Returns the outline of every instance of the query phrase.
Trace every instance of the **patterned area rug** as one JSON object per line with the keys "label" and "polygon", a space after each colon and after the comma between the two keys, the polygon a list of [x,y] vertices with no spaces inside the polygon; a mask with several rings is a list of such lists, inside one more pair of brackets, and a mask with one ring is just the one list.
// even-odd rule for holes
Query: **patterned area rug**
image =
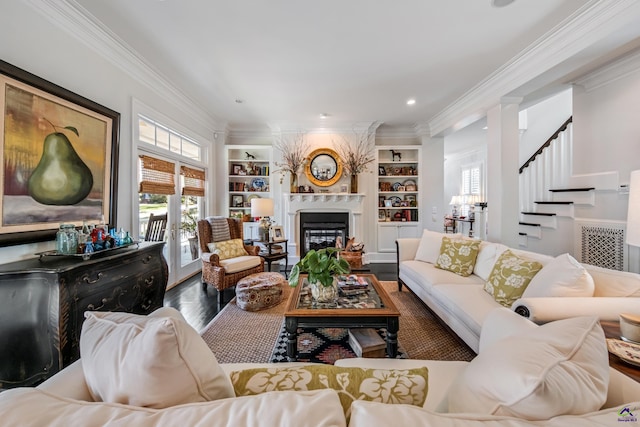
{"label": "patterned area rug", "polygon": [[[298,361],[331,364],[340,359],[353,358],[357,357],[349,344],[348,328],[298,328],[298,337],[297,341],[298,355]],[[287,341],[284,321],[282,327],[271,357],[270,362],[274,363],[287,362],[286,351]],[[400,347],[398,350],[398,358],[407,358],[407,354]],[[380,329],[377,333],[384,339],[386,333],[384,329]]]}
{"label": "patterned area rug", "polygon": [[[283,302],[276,306],[266,310],[255,312],[247,312],[237,307],[234,299],[200,332],[220,363],[240,363],[244,362],[265,363],[270,361],[282,329],[285,303],[291,291],[288,286],[284,288]],[[402,292],[398,291],[397,283],[391,281],[381,282],[401,314],[398,338],[399,344],[409,359],[457,360],[470,361],[476,354],[439,322],[417,297],[405,288]]]}

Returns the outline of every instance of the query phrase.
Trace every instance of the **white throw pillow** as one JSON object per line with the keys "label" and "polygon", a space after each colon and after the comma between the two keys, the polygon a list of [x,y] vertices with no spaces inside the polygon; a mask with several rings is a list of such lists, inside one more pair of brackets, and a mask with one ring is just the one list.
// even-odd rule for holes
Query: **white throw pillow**
{"label": "white throw pillow", "polygon": [[154,408],[164,408],[185,403],[209,401],[235,396],[231,383],[207,345],[197,332],[189,325],[178,311],[169,307],[163,307],[147,316],[117,312],[86,312],[80,340],[81,361],[88,388],[94,400]]}
{"label": "white throw pillow", "polygon": [[532,279],[522,295],[522,298],[535,297],[592,297],[595,289],[593,278],[582,265],[569,254],[565,253],[556,257],[555,259],[544,266]]}
{"label": "white throw pillow", "polygon": [[426,230],[425,228],[414,259],[416,260],[435,264],[440,252],[442,241],[442,237],[449,237],[453,239],[461,238],[461,234],[458,233],[454,234],[448,234]]}
{"label": "white throw pillow", "polygon": [[486,281],[488,278],[498,257],[509,248],[502,244],[484,241],[481,241],[480,248],[476,260],[473,273]]}
{"label": "white throw pillow", "polygon": [[498,307],[489,312],[483,321],[479,341],[479,353],[481,353],[488,347],[494,343],[509,336],[519,335],[524,332],[538,327],[537,324],[505,307]]}
{"label": "white throw pillow", "polygon": [[469,364],[456,380],[449,391],[449,412],[474,413],[494,415],[507,415],[530,420],[546,419],[559,415],[578,415],[598,410],[606,401],[609,379],[609,368],[608,353],[604,333],[596,317],[575,317],[567,319],[555,321],[495,342],[487,347],[476,357]]}

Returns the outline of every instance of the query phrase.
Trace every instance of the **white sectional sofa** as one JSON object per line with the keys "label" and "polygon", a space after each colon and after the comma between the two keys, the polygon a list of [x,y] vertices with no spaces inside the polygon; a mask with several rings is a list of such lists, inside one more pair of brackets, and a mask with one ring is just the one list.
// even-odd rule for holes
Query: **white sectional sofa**
{"label": "white sectional sofa", "polygon": [[[120,332],[121,319],[109,317],[100,330],[89,333],[91,339],[83,344],[86,357],[66,368],[36,388],[17,388],[0,393],[0,411],[2,427],[35,426],[222,426],[371,427],[395,425],[452,426],[617,426],[622,421],[633,421],[640,409],[640,384],[609,367],[603,333],[596,317],[580,317],[538,326],[504,307],[487,314],[480,341],[480,355],[470,362],[386,359],[347,359],[336,362],[337,370],[364,368],[372,370],[373,389],[391,395],[390,403],[380,403],[381,397],[352,394],[353,400],[345,414],[341,400],[350,379],[343,376],[338,386],[307,390],[302,363],[276,364],[218,364],[204,342],[178,318],[164,309],[149,316],[150,323],[135,318],[133,327]],[[261,392],[251,396],[234,396],[230,380],[242,373],[257,369],[271,373],[272,377],[258,376]],[[400,404],[412,390],[407,378],[408,371],[428,368],[428,385],[421,388],[423,405]],[[135,348],[138,337],[142,337],[147,353],[138,354]],[[294,370],[294,375],[278,375],[285,370]]]}
{"label": "white sectional sofa", "polygon": [[[509,248],[501,244],[484,241],[480,243],[480,249],[471,275],[466,277],[434,267],[440,251],[442,237],[456,236],[425,230],[421,238],[401,238],[397,240],[398,272],[399,288],[408,287],[462,339],[477,353],[481,329],[485,318],[492,310],[501,306],[484,289],[485,282],[489,276],[498,257]],[[640,275],[632,273],[605,269],[571,261],[567,254],[555,257],[511,248],[512,253],[540,262],[544,267],[538,274],[540,280],[548,284],[544,290],[536,292],[525,291],[523,297],[514,302],[511,309],[537,323],[584,315],[594,315],[603,320],[617,320],[620,313],[640,313]],[[574,283],[589,284],[586,288],[574,287]]]}

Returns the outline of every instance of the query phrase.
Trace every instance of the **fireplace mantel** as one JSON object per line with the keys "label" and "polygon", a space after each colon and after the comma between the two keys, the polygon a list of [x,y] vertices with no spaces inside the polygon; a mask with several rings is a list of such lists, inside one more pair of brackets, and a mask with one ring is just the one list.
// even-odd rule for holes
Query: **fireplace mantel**
{"label": "fireplace mantel", "polygon": [[365,194],[359,193],[355,194],[347,193],[292,193],[290,194],[283,194],[283,202],[284,200],[283,212],[285,216],[285,231],[288,237],[290,259],[294,262],[299,258],[299,249],[300,237],[298,232],[299,228],[299,215],[301,211],[310,212],[349,212],[349,228],[351,235],[361,239],[364,234],[364,228],[362,222],[362,217]]}
{"label": "fireplace mantel", "polygon": [[333,202],[337,203],[344,202],[352,202],[361,203],[365,196],[364,194],[338,193],[294,193],[288,195],[289,202]]}

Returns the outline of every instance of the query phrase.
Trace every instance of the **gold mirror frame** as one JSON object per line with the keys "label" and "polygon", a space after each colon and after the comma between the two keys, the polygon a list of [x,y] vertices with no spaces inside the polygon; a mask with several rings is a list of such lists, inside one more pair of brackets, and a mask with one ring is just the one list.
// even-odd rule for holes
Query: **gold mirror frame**
{"label": "gold mirror frame", "polygon": [[[322,149],[317,149],[311,152],[307,158],[305,164],[305,175],[312,184],[323,187],[327,187],[333,185],[341,178],[343,167],[339,156],[337,152],[328,148],[320,148]],[[336,163],[336,171],[334,175],[327,179],[320,179],[313,174],[314,161],[317,160],[318,156],[329,156]]]}

